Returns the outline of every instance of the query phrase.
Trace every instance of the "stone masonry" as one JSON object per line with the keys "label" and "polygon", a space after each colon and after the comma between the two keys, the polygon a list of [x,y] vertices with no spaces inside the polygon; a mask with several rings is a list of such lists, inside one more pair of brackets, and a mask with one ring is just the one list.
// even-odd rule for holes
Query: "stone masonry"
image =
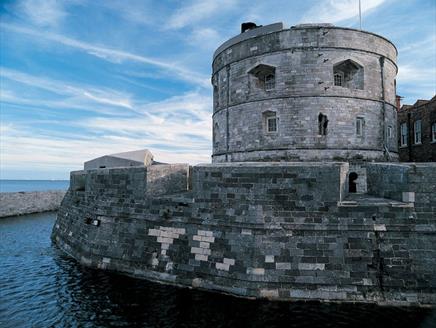
{"label": "stone masonry", "polygon": [[312,300],[424,306],[436,306],[436,163],[391,163],[397,159],[396,128],[385,130],[396,122],[394,81],[396,73],[396,49],[389,41],[371,33],[326,25],[307,25],[284,29],[281,23],[249,30],[223,44],[214,54],[213,71],[214,99],[213,164],[191,166],[184,164],[115,168],[99,168],[71,173],[69,190],[62,202],[52,234],[52,240],[61,249],[84,265],[178,286],[203,289],[250,298],[265,298],[273,300]]}
{"label": "stone masonry", "polygon": [[[267,161],[276,160],[286,161],[349,160],[398,160],[398,149],[396,140],[395,78],[397,71],[396,61],[397,51],[394,45],[383,37],[364,31],[336,27],[328,24],[314,25],[299,25],[286,30],[281,23],[256,28],[227,41],[214,53],[212,83],[214,87],[213,142],[213,162]],[[356,70],[355,79],[361,79],[360,83],[339,86],[334,83],[334,67],[348,61],[354,70],[341,74],[344,80]],[[268,114],[277,117],[277,131],[272,132],[266,131],[265,118]],[[326,134],[319,134],[318,119],[320,114],[327,115],[328,122]],[[362,131],[356,131],[357,119],[362,120]],[[269,86],[265,87],[263,80],[269,76]],[[386,135],[388,129],[393,133]]]}

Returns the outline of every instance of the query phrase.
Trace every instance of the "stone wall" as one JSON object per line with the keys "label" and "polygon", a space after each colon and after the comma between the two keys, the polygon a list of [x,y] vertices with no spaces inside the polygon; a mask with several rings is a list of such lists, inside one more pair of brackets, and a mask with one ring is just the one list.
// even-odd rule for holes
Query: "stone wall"
{"label": "stone wall", "polygon": [[66,191],[54,190],[52,191],[44,191],[22,192],[8,192],[0,193],[0,218],[3,217],[20,215],[50,211],[54,211],[58,209]]}
{"label": "stone wall", "polygon": [[[69,190],[62,204],[52,235],[53,240],[59,247],[85,265],[116,271],[160,282],[219,291],[245,297],[262,297],[287,300],[309,299],[342,301],[375,302],[381,304],[436,305],[436,210],[431,193],[434,187],[419,187],[426,181],[433,178],[434,166],[408,167],[409,191],[416,191],[416,203],[362,196],[349,202],[344,188],[349,168],[347,163],[241,163],[196,166],[192,168],[192,190],[157,197],[147,194],[146,171],[136,169],[110,170],[106,173],[91,172],[92,178],[86,176],[87,190],[81,191]],[[381,171],[382,166],[367,166],[369,192],[380,188],[378,195],[383,194],[384,183],[375,181],[386,173]],[[405,167],[392,165],[391,175]],[[386,186],[390,196],[393,186]]]}
{"label": "stone wall", "polygon": [[[313,161],[325,159],[339,161],[366,159],[384,160],[384,142],[389,150],[393,161],[398,159],[395,99],[396,49],[390,42],[379,36],[367,32],[329,26],[296,27],[270,31],[266,26],[258,30],[266,33],[256,33],[256,29],[248,32],[253,35],[236,43],[232,42],[214,56],[212,82],[214,86],[213,145],[213,162],[266,161],[280,160],[285,161]],[[334,85],[333,66],[349,59],[363,68],[363,88],[351,88]],[[274,68],[275,76],[274,88],[266,90],[258,85],[259,81],[249,72],[260,64]],[[264,114],[268,112],[274,113],[277,117],[278,133],[266,133]],[[318,135],[318,116],[321,112],[329,121],[326,135]],[[356,118],[363,119],[363,134],[357,135],[356,129]],[[384,135],[389,127],[392,135],[384,141]]]}

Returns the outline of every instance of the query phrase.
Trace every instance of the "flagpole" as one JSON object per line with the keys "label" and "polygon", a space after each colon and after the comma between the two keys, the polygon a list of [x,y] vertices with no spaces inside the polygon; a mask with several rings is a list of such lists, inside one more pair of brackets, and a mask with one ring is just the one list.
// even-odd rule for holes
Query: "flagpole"
{"label": "flagpole", "polygon": [[359,18],[360,30],[362,30],[362,25],[361,10],[361,0],[359,0]]}

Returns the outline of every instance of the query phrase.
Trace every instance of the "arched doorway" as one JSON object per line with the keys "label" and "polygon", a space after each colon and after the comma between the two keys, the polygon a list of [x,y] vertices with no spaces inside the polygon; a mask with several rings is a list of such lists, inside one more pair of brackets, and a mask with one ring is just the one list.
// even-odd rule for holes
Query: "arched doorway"
{"label": "arched doorway", "polygon": [[357,185],[356,181],[358,177],[358,174],[355,172],[351,172],[349,175],[349,192],[352,193],[356,193],[357,191]]}

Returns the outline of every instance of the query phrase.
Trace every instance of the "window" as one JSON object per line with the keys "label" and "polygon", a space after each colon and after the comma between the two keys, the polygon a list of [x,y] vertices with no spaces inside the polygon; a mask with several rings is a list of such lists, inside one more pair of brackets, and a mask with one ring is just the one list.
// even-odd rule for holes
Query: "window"
{"label": "window", "polygon": [[364,120],[364,118],[360,117],[359,116],[356,120],[356,135],[359,136],[363,136]]}
{"label": "window", "polygon": [[353,89],[364,89],[364,71],[363,67],[352,60],[348,59],[333,66],[334,85],[348,88]]}
{"label": "window", "polygon": [[265,91],[269,91],[274,89],[275,87],[275,78],[274,74],[268,74],[270,75],[266,75],[265,78],[264,85]]}
{"label": "window", "polygon": [[215,123],[213,131],[213,145],[216,147],[220,146],[219,145],[218,139],[219,135],[219,128],[217,123]]}
{"label": "window", "polygon": [[319,113],[318,118],[318,135],[324,136],[327,135],[327,131],[328,121],[327,116],[321,113]]}
{"label": "window", "polygon": [[431,138],[432,142],[436,142],[436,122],[435,122],[433,124],[432,122],[431,130],[431,134],[432,132]]}
{"label": "window", "polygon": [[259,64],[253,68],[248,72],[251,80],[249,80],[255,83],[252,83],[258,87],[256,88],[262,89],[266,91],[270,91],[275,89],[275,71],[277,69],[273,66],[263,64]]}
{"label": "window", "polygon": [[421,144],[421,120],[416,120],[414,124],[414,143],[417,144]]}
{"label": "window", "polygon": [[277,132],[277,118],[274,116],[272,116],[267,118],[267,132]]}
{"label": "window", "polygon": [[407,124],[405,123],[401,123],[400,128],[400,145],[403,146],[407,146],[408,142],[407,143],[408,135],[408,131]]}
{"label": "window", "polygon": [[334,76],[334,85],[337,86],[342,86],[343,84],[343,74],[341,73],[335,73]]}
{"label": "window", "polygon": [[276,114],[276,112],[271,111],[267,111],[263,113],[263,117],[264,131],[269,134],[278,132],[278,118]]}
{"label": "window", "polygon": [[393,132],[392,134],[393,130],[392,126],[388,126],[387,129],[387,139],[388,139],[392,138],[393,134]]}

